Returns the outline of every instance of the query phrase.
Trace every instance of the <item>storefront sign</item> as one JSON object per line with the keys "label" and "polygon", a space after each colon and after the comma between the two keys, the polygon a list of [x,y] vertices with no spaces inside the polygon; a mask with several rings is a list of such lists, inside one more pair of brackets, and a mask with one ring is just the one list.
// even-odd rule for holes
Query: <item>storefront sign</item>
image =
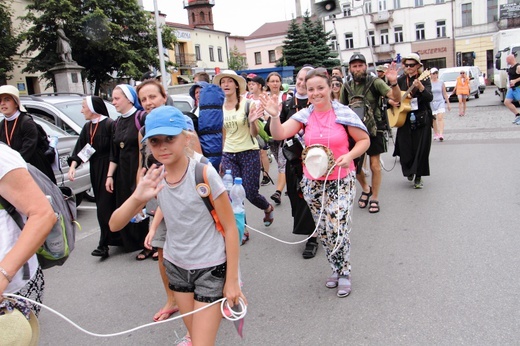
{"label": "storefront sign", "polygon": [[507,3],[509,4],[500,5],[500,19],[507,19],[518,18],[520,15],[520,3]]}
{"label": "storefront sign", "polygon": [[447,47],[439,47],[437,48],[432,48],[428,49],[420,50],[417,51],[420,56],[429,55],[440,53],[446,53],[447,51]]}
{"label": "storefront sign", "polygon": [[175,33],[177,39],[186,40],[191,40],[191,33],[189,32],[176,30]]}

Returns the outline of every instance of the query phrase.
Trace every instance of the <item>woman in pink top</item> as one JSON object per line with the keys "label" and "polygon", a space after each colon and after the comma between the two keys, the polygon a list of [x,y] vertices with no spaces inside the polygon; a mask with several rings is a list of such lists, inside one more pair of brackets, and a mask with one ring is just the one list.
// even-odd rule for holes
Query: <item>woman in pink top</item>
{"label": "woman in pink top", "polygon": [[[350,245],[349,234],[351,227],[353,202],[355,195],[355,170],[353,159],[359,157],[368,149],[370,142],[366,128],[355,113],[349,108],[331,99],[331,81],[325,68],[319,68],[308,71],[305,79],[310,106],[299,111],[281,125],[279,117],[278,99],[263,97],[262,104],[271,117],[270,131],[274,139],[280,140],[292,137],[301,130],[305,131],[306,158],[304,162],[304,176],[301,182],[304,197],[309,206],[318,227],[317,231],[332,269],[332,274],[326,281],[326,288],[337,288],[337,297],[347,297],[351,291],[350,260]],[[331,172],[331,165],[322,168],[320,173],[316,168],[320,167],[319,160],[311,162],[311,152],[309,148],[324,152],[325,159],[336,165]],[[349,150],[349,139],[355,140],[355,145]]]}
{"label": "woman in pink top", "polygon": [[460,71],[460,75],[461,76],[457,77],[455,89],[454,89],[453,93],[457,93],[456,94],[458,98],[459,108],[459,116],[464,116],[466,111],[466,101],[469,97],[470,92],[469,81],[469,77],[467,76],[465,71]]}

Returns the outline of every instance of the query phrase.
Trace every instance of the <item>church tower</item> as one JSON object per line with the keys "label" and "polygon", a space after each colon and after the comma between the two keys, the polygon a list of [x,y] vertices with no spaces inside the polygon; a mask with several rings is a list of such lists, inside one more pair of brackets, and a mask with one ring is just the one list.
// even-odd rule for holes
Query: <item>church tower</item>
{"label": "church tower", "polygon": [[215,4],[215,0],[184,0],[184,7],[188,12],[189,22],[189,26],[196,28],[196,27],[207,28],[213,30],[214,28],[212,10],[212,8]]}

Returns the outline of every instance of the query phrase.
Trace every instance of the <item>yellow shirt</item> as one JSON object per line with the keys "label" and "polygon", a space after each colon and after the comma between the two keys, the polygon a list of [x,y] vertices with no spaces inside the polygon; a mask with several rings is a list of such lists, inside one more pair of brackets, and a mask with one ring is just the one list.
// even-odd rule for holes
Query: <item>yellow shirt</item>
{"label": "yellow shirt", "polygon": [[250,125],[245,112],[245,108],[246,100],[243,98],[237,111],[234,107],[232,110],[227,110],[223,107],[224,123],[224,128],[226,132],[223,152],[236,153],[251,150],[259,150],[259,146],[256,138],[252,137],[250,133]]}

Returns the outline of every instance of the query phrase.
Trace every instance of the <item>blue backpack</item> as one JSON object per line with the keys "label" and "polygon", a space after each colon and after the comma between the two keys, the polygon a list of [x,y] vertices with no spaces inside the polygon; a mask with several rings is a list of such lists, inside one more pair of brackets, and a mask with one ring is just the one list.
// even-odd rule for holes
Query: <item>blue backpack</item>
{"label": "blue backpack", "polygon": [[212,84],[204,84],[200,92],[198,127],[198,133],[200,142],[204,156],[208,158],[212,165],[217,169],[219,168],[222,156],[223,138],[223,112],[222,108],[224,103],[225,96],[223,91],[219,86]]}

